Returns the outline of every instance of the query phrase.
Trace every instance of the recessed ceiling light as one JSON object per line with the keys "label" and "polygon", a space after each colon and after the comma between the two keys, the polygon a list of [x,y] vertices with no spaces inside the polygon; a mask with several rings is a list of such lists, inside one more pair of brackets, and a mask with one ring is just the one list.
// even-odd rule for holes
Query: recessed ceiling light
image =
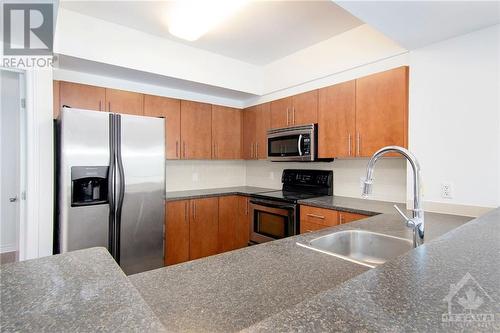
{"label": "recessed ceiling light", "polygon": [[216,26],[244,7],[248,0],[177,0],[172,3],[167,19],[168,29],[171,34],[177,37],[190,41],[194,41],[198,39]]}

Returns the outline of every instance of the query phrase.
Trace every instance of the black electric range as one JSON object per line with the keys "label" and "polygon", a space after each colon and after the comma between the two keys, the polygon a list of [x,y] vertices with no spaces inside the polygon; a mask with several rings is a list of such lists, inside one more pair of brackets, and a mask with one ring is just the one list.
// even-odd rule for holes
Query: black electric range
{"label": "black electric range", "polygon": [[251,214],[251,224],[250,241],[253,243],[260,243],[295,235],[299,233],[300,227],[300,211],[297,202],[300,200],[329,195],[333,195],[333,172],[326,170],[316,170],[284,169],[282,176],[282,190],[254,194],[250,200]]}

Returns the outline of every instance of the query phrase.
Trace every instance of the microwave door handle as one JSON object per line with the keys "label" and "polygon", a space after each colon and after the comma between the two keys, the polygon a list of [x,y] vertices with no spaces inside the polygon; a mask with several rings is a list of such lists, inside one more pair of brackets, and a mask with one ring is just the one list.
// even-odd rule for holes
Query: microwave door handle
{"label": "microwave door handle", "polygon": [[302,156],[301,146],[302,144],[302,138],[303,138],[302,134],[300,134],[298,140],[298,150],[299,156]]}

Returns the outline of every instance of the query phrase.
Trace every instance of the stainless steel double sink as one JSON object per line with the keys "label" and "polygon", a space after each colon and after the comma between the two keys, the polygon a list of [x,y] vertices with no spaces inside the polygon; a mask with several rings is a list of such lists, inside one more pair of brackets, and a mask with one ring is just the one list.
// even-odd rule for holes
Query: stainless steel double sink
{"label": "stainless steel double sink", "polygon": [[317,238],[305,243],[298,242],[297,245],[346,260],[362,265],[373,268],[389,260],[409,251],[413,248],[413,242],[410,240],[393,236],[362,230],[355,229],[353,230],[347,230],[339,231],[323,236]]}

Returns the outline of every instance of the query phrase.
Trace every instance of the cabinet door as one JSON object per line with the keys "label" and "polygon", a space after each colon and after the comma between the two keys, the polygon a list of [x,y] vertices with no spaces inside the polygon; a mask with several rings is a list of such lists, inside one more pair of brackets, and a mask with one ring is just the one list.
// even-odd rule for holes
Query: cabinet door
{"label": "cabinet door", "polygon": [[242,133],[241,129],[242,119],[242,111],[238,109],[228,107],[213,105],[212,108],[212,158],[217,159],[241,159],[241,147]]}
{"label": "cabinet door", "polygon": [[408,106],[408,67],[400,67],[398,68],[361,78],[356,80],[356,155],[366,157],[370,156],[376,151],[384,146],[395,145],[407,147],[407,128]]}
{"label": "cabinet door", "polygon": [[257,106],[253,106],[243,110],[243,130],[242,151],[242,155],[244,159],[255,159],[256,144],[256,133],[257,111]]}
{"label": "cabinet door", "polygon": [[311,232],[327,228],[329,227],[322,224],[320,224],[308,221],[301,221],[300,228],[300,234]]}
{"label": "cabinet door", "polygon": [[248,246],[250,239],[250,226],[251,220],[249,204],[249,198],[242,196],[238,196],[238,217],[235,232],[236,236],[235,243],[235,248],[242,248]]}
{"label": "cabinet door", "polygon": [[369,216],[361,214],[345,212],[339,212],[339,218],[340,224],[348,223],[351,222],[369,217]]}
{"label": "cabinet door", "polygon": [[355,155],[355,82],[354,80],[319,89],[319,96],[318,123],[318,153],[320,158],[350,157]]}
{"label": "cabinet door", "polygon": [[317,123],[318,119],[318,90],[311,91],[299,94],[292,97],[292,103],[293,105],[291,115],[291,124],[296,125],[301,125],[308,124]]}
{"label": "cabinet door", "polygon": [[183,159],[211,159],[212,155],[212,140],[211,136],[212,120],[212,108],[210,104],[181,100],[181,139],[182,143],[181,148],[181,155]]}
{"label": "cabinet door", "polygon": [[190,229],[189,256],[191,260],[208,256],[218,253],[218,197],[207,198],[191,200],[190,225]]}
{"label": "cabinet door", "polygon": [[271,128],[279,128],[286,127],[291,124],[292,101],[292,97],[288,97],[282,99],[276,100],[271,102]]}
{"label": "cabinet door", "polygon": [[54,80],[53,83],[53,118],[56,119],[59,117],[60,111],[60,81]]}
{"label": "cabinet door", "polygon": [[165,118],[166,148],[166,159],[180,159],[180,100],[158,96],[146,95],[144,97],[144,116],[162,117]]}
{"label": "cabinet door", "polygon": [[219,234],[218,238],[219,242],[219,251],[220,253],[236,249],[236,234],[237,230],[236,227],[239,223],[239,207],[238,196],[224,196],[219,198]]}
{"label": "cabinet door", "polygon": [[141,116],[144,115],[144,95],[139,93],[132,92],[114,89],[106,89],[106,111],[124,114],[137,115]]}
{"label": "cabinet door", "polygon": [[59,85],[60,101],[59,107],[65,105],[74,108],[93,110],[99,111],[104,110],[105,94],[105,88],[75,83],[60,81]]}
{"label": "cabinet door", "polygon": [[270,121],[271,123],[270,108],[270,103],[263,103],[265,104],[258,105],[256,111],[256,120],[255,159],[267,159],[267,132],[271,126]]}
{"label": "cabinet door", "polygon": [[189,260],[189,230],[190,232],[189,223],[189,200],[183,200],[181,201],[166,202],[165,229],[165,265],[171,265],[187,261]]}

